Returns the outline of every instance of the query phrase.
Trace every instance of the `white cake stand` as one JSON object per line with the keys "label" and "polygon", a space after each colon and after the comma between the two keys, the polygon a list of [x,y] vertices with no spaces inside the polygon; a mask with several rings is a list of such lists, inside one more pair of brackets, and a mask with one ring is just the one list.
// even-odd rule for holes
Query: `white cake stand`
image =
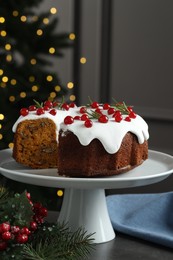
{"label": "white cake stand", "polygon": [[173,157],[169,155],[155,151],[149,150],[149,159],[145,161],[142,165],[126,173],[112,177],[98,178],[71,178],[59,176],[56,169],[35,170],[22,166],[14,161],[11,155],[11,149],[0,151],[0,172],[6,177],[16,181],[40,186],[65,188],[65,192],[63,202],[58,221],[67,223],[73,232],[80,227],[82,227],[86,230],[88,234],[94,233],[93,236],[95,243],[100,243],[107,242],[115,238],[115,234],[108,214],[105,195],[105,189],[114,189],[132,187],[147,185],[161,181],[168,177],[173,171]]}

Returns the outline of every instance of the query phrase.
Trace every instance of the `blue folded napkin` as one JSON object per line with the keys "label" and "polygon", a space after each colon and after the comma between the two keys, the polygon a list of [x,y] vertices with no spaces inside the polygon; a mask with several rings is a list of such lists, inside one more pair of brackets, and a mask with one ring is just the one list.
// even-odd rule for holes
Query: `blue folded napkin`
{"label": "blue folded napkin", "polygon": [[114,229],[120,232],[133,236],[156,243],[169,247],[173,248],[173,192],[167,192],[169,193],[147,194],[139,194],[117,195],[113,195],[107,196],[107,205],[110,218]]}

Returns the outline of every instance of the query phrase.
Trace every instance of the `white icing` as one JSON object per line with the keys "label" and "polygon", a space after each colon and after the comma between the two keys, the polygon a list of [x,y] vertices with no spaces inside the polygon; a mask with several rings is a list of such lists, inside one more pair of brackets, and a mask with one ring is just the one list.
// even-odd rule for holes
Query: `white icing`
{"label": "white icing", "polygon": [[90,128],[85,127],[83,121],[75,121],[73,124],[69,125],[65,125],[63,122],[60,126],[60,128],[64,131],[64,135],[67,130],[72,132],[78,137],[79,141],[82,145],[86,146],[94,139],[98,139],[102,144],[106,151],[111,154],[116,153],[119,149],[121,145],[123,137],[125,136],[127,132],[130,132],[136,135],[138,139],[138,142],[141,144],[146,140],[149,138],[148,127],[147,123],[145,122],[143,118],[138,115],[135,119],[131,119],[131,122],[126,122],[128,121],[123,120],[119,123],[114,121],[116,120],[110,118],[108,123],[101,123],[97,121],[99,120],[93,120],[93,126]]}

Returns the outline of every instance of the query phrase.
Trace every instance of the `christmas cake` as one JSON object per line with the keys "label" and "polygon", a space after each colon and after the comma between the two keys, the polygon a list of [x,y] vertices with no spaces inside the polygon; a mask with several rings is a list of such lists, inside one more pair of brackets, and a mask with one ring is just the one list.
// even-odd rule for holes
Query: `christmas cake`
{"label": "christmas cake", "polygon": [[58,171],[59,175],[75,177],[89,177],[110,176],[126,172],[135,167],[143,163],[148,157],[148,141],[149,135],[148,130],[148,126],[144,119],[135,113],[134,112],[132,107],[124,105],[126,103],[116,103],[112,107],[108,104],[99,105],[97,102],[92,102],[89,107],[81,107],[79,111],[79,115],[74,117],[70,114],[64,118],[64,122],[60,126],[58,157]]}
{"label": "christmas cake", "polygon": [[20,116],[16,122],[13,127],[14,137],[13,157],[17,162],[29,167],[34,168],[56,168],[57,166],[58,137],[60,124],[68,113],[75,113],[76,106],[73,104],[68,105],[64,103],[59,104],[50,102],[51,101],[45,101],[44,104],[40,104],[36,101],[36,105],[32,105],[28,108],[22,108],[20,111]]}

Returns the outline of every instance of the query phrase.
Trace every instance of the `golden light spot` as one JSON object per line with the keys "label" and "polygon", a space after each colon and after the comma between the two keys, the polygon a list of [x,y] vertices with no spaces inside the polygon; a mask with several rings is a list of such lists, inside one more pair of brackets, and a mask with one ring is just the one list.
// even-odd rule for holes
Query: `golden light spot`
{"label": "golden light spot", "polygon": [[7,76],[3,76],[2,78],[2,82],[6,83],[7,81],[8,83],[8,77]]}
{"label": "golden light spot", "polygon": [[44,18],[43,21],[44,24],[49,24],[49,19],[48,18]]}
{"label": "golden light spot", "polygon": [[0,136],[0,140],[3,139],[3,135],[1,133]]}
{"label": "golden light spot", "polygon": [[23,15],[23,16],[20,17],[20,19],[22,22],[26,22],[27,18],[27,17]]}
{"label": "golden light spot", "polygon": [[30,76],[29,79],[30,82],[34,82],[35,81],[35,77],[34,76]]}
{"label": "golden light spot", "polygon": [[0,128],[1,130],[2,126],[0,123]]}
{"label": "golden light spot", "polygon": [[76,96],[74,95],[70,95],[70,101],[75,101],[76,100]]}
{"label": "golden light spot", "polygon": [[26,92],[21,92],[20,95],[21,98],[25,98],[26,96]]}
{"label": "golden light spot", "polygon": [[2,82],[0,83],[2,88],[5,88],[6,87],[6,83]]}
{"label": "golden light spot", "polygon": [[55,48],[54,47],[50,47],[49,49],[49,53],[52,54],[56,53],[55,52]]}
{"label": "golden light spot", "polygon": [[10,96],[9,99],[10,102],[14,102],[15,101],[15,97],[14,96]]}
{"label": "golden light spot", "polygon": [[38,20],[38,16],[34,15],[33,17],[32,15],[32,21],[36,22]]}
{"label": "golden light spot", "polygon": [[2,37],[5,37],[7,34],[5,30],[2,30],[0,33]]}
{"label": "golden light spot", "polygon": [[61,87],[59,86],[55,86],[55,91],[57,92],[61,91]]}
{"label": "golden light spot", "polygon": [[33,66],[34,65],[37,63],[36,58],[35,60],[34,58],[30,60],[30,62]]}
{"label": "golden light spot", "polygon": [[12,149],[14,147],[14,143],[9,143],[8,147]]}
{"label": "golden light spot", "polygon": [[4,70],[0,69],[0,75],[3,75],[3,71]]}
{"label": "golden light spot", "polygon": [[49,75],[46,77],[47,81],[51,82],[53,79],[54,78],[50,75]]}
{"label": "golden light spot", "polygon": [[74,83],[72,82],[68,82],[67,85],[68,88],[71,89],[74,87]]}
{"label": "golden light spot", "polygon": [[5,18],[4,17],[0,17],[0,23],[4,23],[5,22]]}
{"label": "golden light spot", "polygon": [[14,17],[17,17],[19,14],[19,12],[15,10],[14,10],[12,14],[13,14]]}
{"label": "golden light spot", "polygon": [[41,36],[43,33],[42,29],[38,29],[36,33],[37,33],[38,36]]}
{"label": "golden light spot", "polygon": [[32,91],[35,92],[39,91],[38,90],[38,86],[34,85],[32,87]]}
{"label": "golden light spot", "polygon": [[51,92],[50,94],[50,98],[55,98],[56,97],[56,93],[55,92]]}
{"label": "golden light spot", "polygon": [[63,195],[63,190],[57,190],[57,195],[58,197],[62,197]]}
{"label": "golden light spot", "polygon": [[11,46],[8,42],[5,46],[6,51],[7,50],[11,50]]}
{"label": "golden light spot", "polygon": [[86,58],[85,57],[81,57],[80,59],[80,63],[85,64],[86,62]]}
{"label": "golden light spot", "polygon": [[8,62],[12,61],[12,55],[8,54],[6,57],[6,61]]}
{"label": "golden light spot", "polygon": [[16,79],[11,79],[10,83],[12,84],[10,85],[16,85],[17,82]]}
{"label": "golden light spot", "polygon": [[2,114],[0,114],[0,120],[4,120],[4,115]]}
{"label": "golden light spot", "polygon": [[50,10],[51,15],[52,14],[56,14],[57,13],[57,9],[54,7],[53,6]]}
{"label": "golden light spot", "polygon": [[76,37],[74,33],[70,33],[69,36],[70,41],[71,40],[75,40]]}

